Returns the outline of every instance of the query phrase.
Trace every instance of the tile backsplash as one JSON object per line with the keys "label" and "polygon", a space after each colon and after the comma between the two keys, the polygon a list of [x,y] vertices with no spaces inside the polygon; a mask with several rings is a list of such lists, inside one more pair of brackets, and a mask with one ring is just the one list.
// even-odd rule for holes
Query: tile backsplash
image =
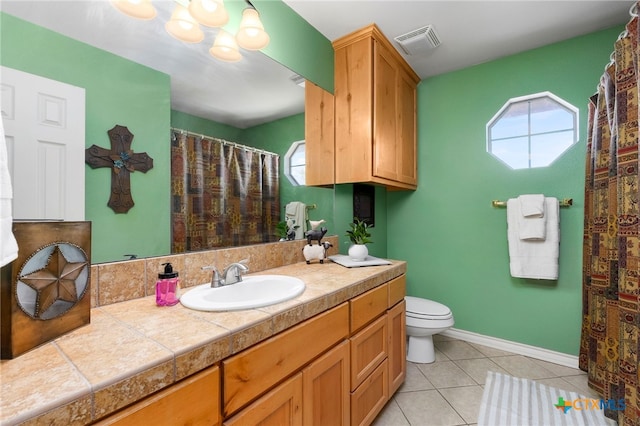
{"label": "tile backsplash", "polygon": [[[91,308],[102,306],[155,294],[155,283],[159,273],[163,271],[163,263],[171,262],[174,270],[179,272],[181,289],[185,289],[207,282],[211,280],[211,271],[202,270],[203,266],[215,265],[220,272],[226,265],[248,258],[249,273],[255,273],[286,265],[304,261],[302,250],[307,240],[295,240],[238,247],[224,248],[212,250],[130,260],[110,263],[94,264],[91,268]],[[324,239],[334,244],[329,250],[330,255],[338,253],[338,236],[331,236]]]}

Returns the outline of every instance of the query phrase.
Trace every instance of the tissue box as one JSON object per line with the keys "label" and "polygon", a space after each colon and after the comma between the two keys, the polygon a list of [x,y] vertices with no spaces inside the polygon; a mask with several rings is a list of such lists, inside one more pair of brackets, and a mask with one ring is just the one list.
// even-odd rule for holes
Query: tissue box
{"label": "tissue box", "polygon": [[19,247],[18,258],[0,270],[0,354],[2,359],[13,358],[37,346],[90,322],[91,223],[87,221],[70,222],[60,221],[15,221],[13,225],[13,231]]}

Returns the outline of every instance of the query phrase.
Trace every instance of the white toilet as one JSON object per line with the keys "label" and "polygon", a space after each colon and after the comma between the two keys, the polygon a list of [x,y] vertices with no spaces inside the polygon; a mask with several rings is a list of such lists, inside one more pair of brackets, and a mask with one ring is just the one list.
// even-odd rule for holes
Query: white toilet
{"label": "white toilet", "polygon": [[433,335],[442,332],[454,325],[454,319],[451,310],[445,305],[426,299],[410,296],[406,296],[406,333],[409,338],[407,356],[407,361],[418,363],[430,363],[435,361],[435,356],[433,340]]}

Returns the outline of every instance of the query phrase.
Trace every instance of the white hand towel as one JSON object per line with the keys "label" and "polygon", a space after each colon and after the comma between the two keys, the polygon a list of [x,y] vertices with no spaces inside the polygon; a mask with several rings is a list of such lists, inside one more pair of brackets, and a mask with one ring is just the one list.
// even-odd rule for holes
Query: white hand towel
{"label": "white hand towel", "polygon": [[546,235],[546,218],[544,217],[545,207],[545,199],[543,194],[526,194],[518,197],[520,211],[519,224],[519,238],[523,240],[544,240]]}
{"label": "white hand towel", "polygon": [[521,208],[523,217],[543,217],[545,208],[545,198],[543,194],[525,194],[519,196],[518,198]]}
{"label": "white hand towel", "polygon": [[553,280],[558,280],[559,243],[560,239],[559,220],[559,203],[556,198],[546,197],[545,202],[546,236],[544,240],[521,240],[519,234],[519,219],[521,215],[518,199],[508,199],[507,208],[508,239],[511,276],[518,278],[527,278]]}
{"label": "white hand towel", "polygon": [[298,227],[295,231],[295,239],[303,239],[305,234],[306,228],[306,206],[303,202],[294,201],[287,204],[285,208],[285,215],[286,219],[294,220],[294,225],[297,225]]}
{"label": "white hand towel", "polygon": [[8,165],[8,158],[4,130],[2,120],[0,118],[0,266],[4,266],[17,258],[18,252],[18,246],[12,231],[12,189]]}

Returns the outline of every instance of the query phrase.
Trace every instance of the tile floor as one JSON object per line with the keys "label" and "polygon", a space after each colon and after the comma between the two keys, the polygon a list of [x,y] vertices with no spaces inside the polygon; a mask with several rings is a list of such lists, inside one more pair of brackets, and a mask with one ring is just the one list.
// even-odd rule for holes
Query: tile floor
{"label": "tile floor", "polygon": [[597,394],[587,386],[587,375],[583,371],[476,344],[466,342],[443,336],[435,335],[434,339],[436,351],[436,362],[429,364],[419,364],[408,362],[406,380],[373,423],[374,426],[437,426],[474,425],[477,421],[486,375],[489,370],[529,379],[564,390],[573,391],[588,397],[599,398]]}

